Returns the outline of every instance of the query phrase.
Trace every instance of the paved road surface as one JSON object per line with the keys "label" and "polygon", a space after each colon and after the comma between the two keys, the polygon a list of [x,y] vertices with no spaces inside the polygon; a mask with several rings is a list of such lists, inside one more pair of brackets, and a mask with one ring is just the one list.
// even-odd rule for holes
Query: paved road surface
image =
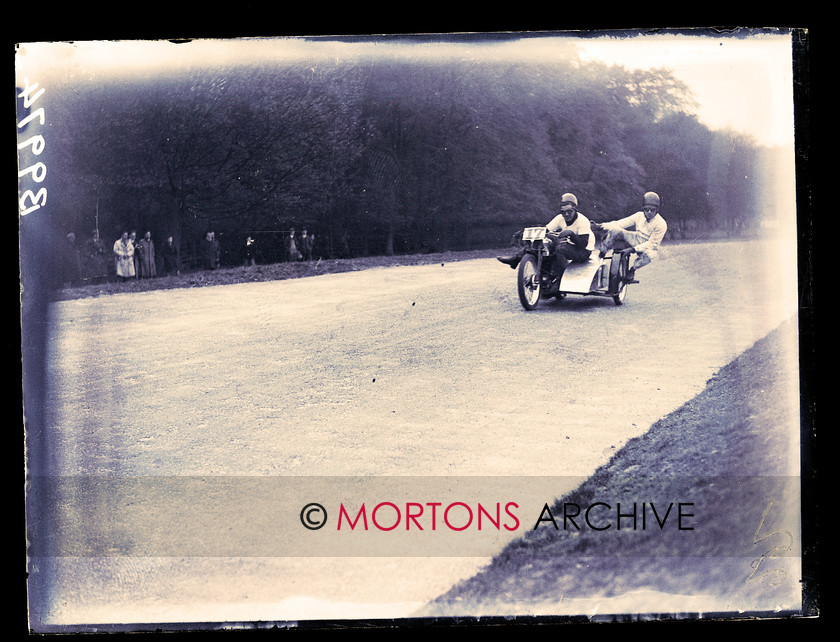
{"label": "paved road surface", "polygon": [[[288,281],[131,294],[55,304],[50,357],[52,430],[46,443],[52,470],[61,475],[134,477],[425,476],[432,480],[455,476],[532,476],[536,488],[550,477],[566,478],[568,487],[550,487],[558,497],[575,485],[574,477],[589,475],[628,440],[699,392],[716,370],[796,312],[796,257],[785,244],[755,242],[667,246],[662,260],[642,270],[621,308],[608,299],[575,297],[523,312],[517,298],[513,271],[493,259],[374,270]],[[54,596],[45,623],[276,620],[346,617],[401,617],[480,567],[486,558],[237,557],[248,528],[236,525],[227,557],[198,557],[176,552],[165,557],[124,556],[40,562],[55,580]]]}

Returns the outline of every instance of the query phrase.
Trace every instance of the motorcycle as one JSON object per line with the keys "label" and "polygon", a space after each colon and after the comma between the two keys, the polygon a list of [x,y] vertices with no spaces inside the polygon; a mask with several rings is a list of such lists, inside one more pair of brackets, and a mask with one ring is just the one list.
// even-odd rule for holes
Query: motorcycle
{"label": "motorcycle", "polygon": [[631,248],[616,251],[610,250],[602,255],[594,251],[588,260],[580,262],[569,262],[559,277],[552,272],[558,238],[544,227],[528,227],[521,232],[520,245],[526,249],[517,270],[517,289],[521,304],[527,310],[534,310],[541,299],[557,298],[561,299],[570,294],[613,298],[615,305],[623,305],[629,284],[639,282],[629,276],[630,258],[635,251]]}

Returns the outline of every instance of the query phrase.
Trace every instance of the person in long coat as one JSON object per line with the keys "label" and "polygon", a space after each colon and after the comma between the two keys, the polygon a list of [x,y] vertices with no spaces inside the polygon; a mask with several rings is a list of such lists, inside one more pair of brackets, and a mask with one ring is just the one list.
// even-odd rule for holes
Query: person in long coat
{"label": "person in long coat", "polygon": [[220,253],[220,248],[219,243],[215,238],[215,233],[212,231],[208,231],[205,236],[205,238],[202,242],[201,252],[203,267],[205,269],[211,269],[213,270],[219,267]]}
{"label": "person in long coat", "polygon": [[137,246],[138,242],[137,237],[137,233],[134,229],[129,232],[129,239],[131,242],[134,249],[133,259],[134,267],[134,278],[138,277],[140,273],[139,258],[139,254],[137,251]]}
{"label": "person in long coat", "polygon": [[163,262],[163,270],[164,274],[174,274],[179,275],[180,269],[180,265],[179,248],[174,242],[173,236],[169,236],[161,249],[161,255]]}
{"label": "person in long coat", "polygon": [[107,278],[108,273],[106,245],[100,237],[98,230],[94,229],[91,238],[85,243],[85,260],[86,276],[95,279],[102,279]]}
{"label": "person in long coat", "polygon": [[79,252],[75,242],[75,234],[71,232],[66,235],[62,250],[62,263],[60,267],[61,273],[61,283],[69,285],[77,285],[82,279],[81,262]]}
{"label": "person in long coat", "polygon": [[151,237],[151,232],[147,231],[143,239],[138,244],[136,250],[140,256],[138,261],[140,272],[138,278],[149,278],[157,276],[155,252],[155,247]]}
{"label": "person in long coat", "polygon": [[302,254],[304,261],[310,261],[312,257],[314,242],[314,236],[308,234],[307,229],[303,229],[301,238],[298,242],[298,248]]}
{"label": "person in long coat", "polygon": [[302,259],[302,255],[297,245],[297,240],[295,237],[295,229],[293,228],[289,230],[289,234],[285,239],[286,259],[290,262],[295,262]]}
{"label": "person in long coat", "polygon": [[128,232],[124,231],[119,239],[115,243],[113,247],[113,251],[115,255],[116,269],[116,276],[122,280],[130,278],[135,278],[136,275],[134,263],[134,246],[129,236]]}

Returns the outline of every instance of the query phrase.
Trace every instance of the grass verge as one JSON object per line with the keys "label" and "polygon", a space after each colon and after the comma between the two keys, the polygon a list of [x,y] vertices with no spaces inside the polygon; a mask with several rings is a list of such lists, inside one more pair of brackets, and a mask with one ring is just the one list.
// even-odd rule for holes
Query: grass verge
{"label": "grass verge", "polygon": [[[644,594],[656,596],[663,614],[673,615],[694,603],[725,614],[797,612],[801,596],[799,547],[800,501],[797,451],[790,446],[800,420],[790,394],[798,375],[783,368],[779,356],[796,344],[796,323],[790,320],[716,373],[702,393],[656,423],[643,435],[633,439],[575,491],[557,500],[527,534],[509,544],[477,575],[457,585],[426,607],[420,616],[479,615],[527,615],[564,613],[572,602],[592,604],[600,614],[615,614],[615,607],[633,609],[636,602],[618,597]],[[584,521],[584,508],[594,505],[591,527]],[[680,530],[677,516],[680,502],[686,515]],[[576,518],[562,519],[577,507],[582,510]]]}

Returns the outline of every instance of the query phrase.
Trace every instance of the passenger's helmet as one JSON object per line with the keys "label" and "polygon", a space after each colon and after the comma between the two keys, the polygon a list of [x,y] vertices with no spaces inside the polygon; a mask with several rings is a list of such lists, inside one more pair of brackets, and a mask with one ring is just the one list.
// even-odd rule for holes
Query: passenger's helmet
{"label": "passenger's helmet", "polygon": [[661,205],[661,201],[659,195],[656,193],[651,191],[644,194],[643,201],[643,206],[655,206],[658,210]]}
{"label": "passenger's helmet", "polygon": [[561,206],[567,203],[573,205],[576,210],[578,207],[578,202],[577,198],[574,194],[570,193],[564,193],[561,198]]}

